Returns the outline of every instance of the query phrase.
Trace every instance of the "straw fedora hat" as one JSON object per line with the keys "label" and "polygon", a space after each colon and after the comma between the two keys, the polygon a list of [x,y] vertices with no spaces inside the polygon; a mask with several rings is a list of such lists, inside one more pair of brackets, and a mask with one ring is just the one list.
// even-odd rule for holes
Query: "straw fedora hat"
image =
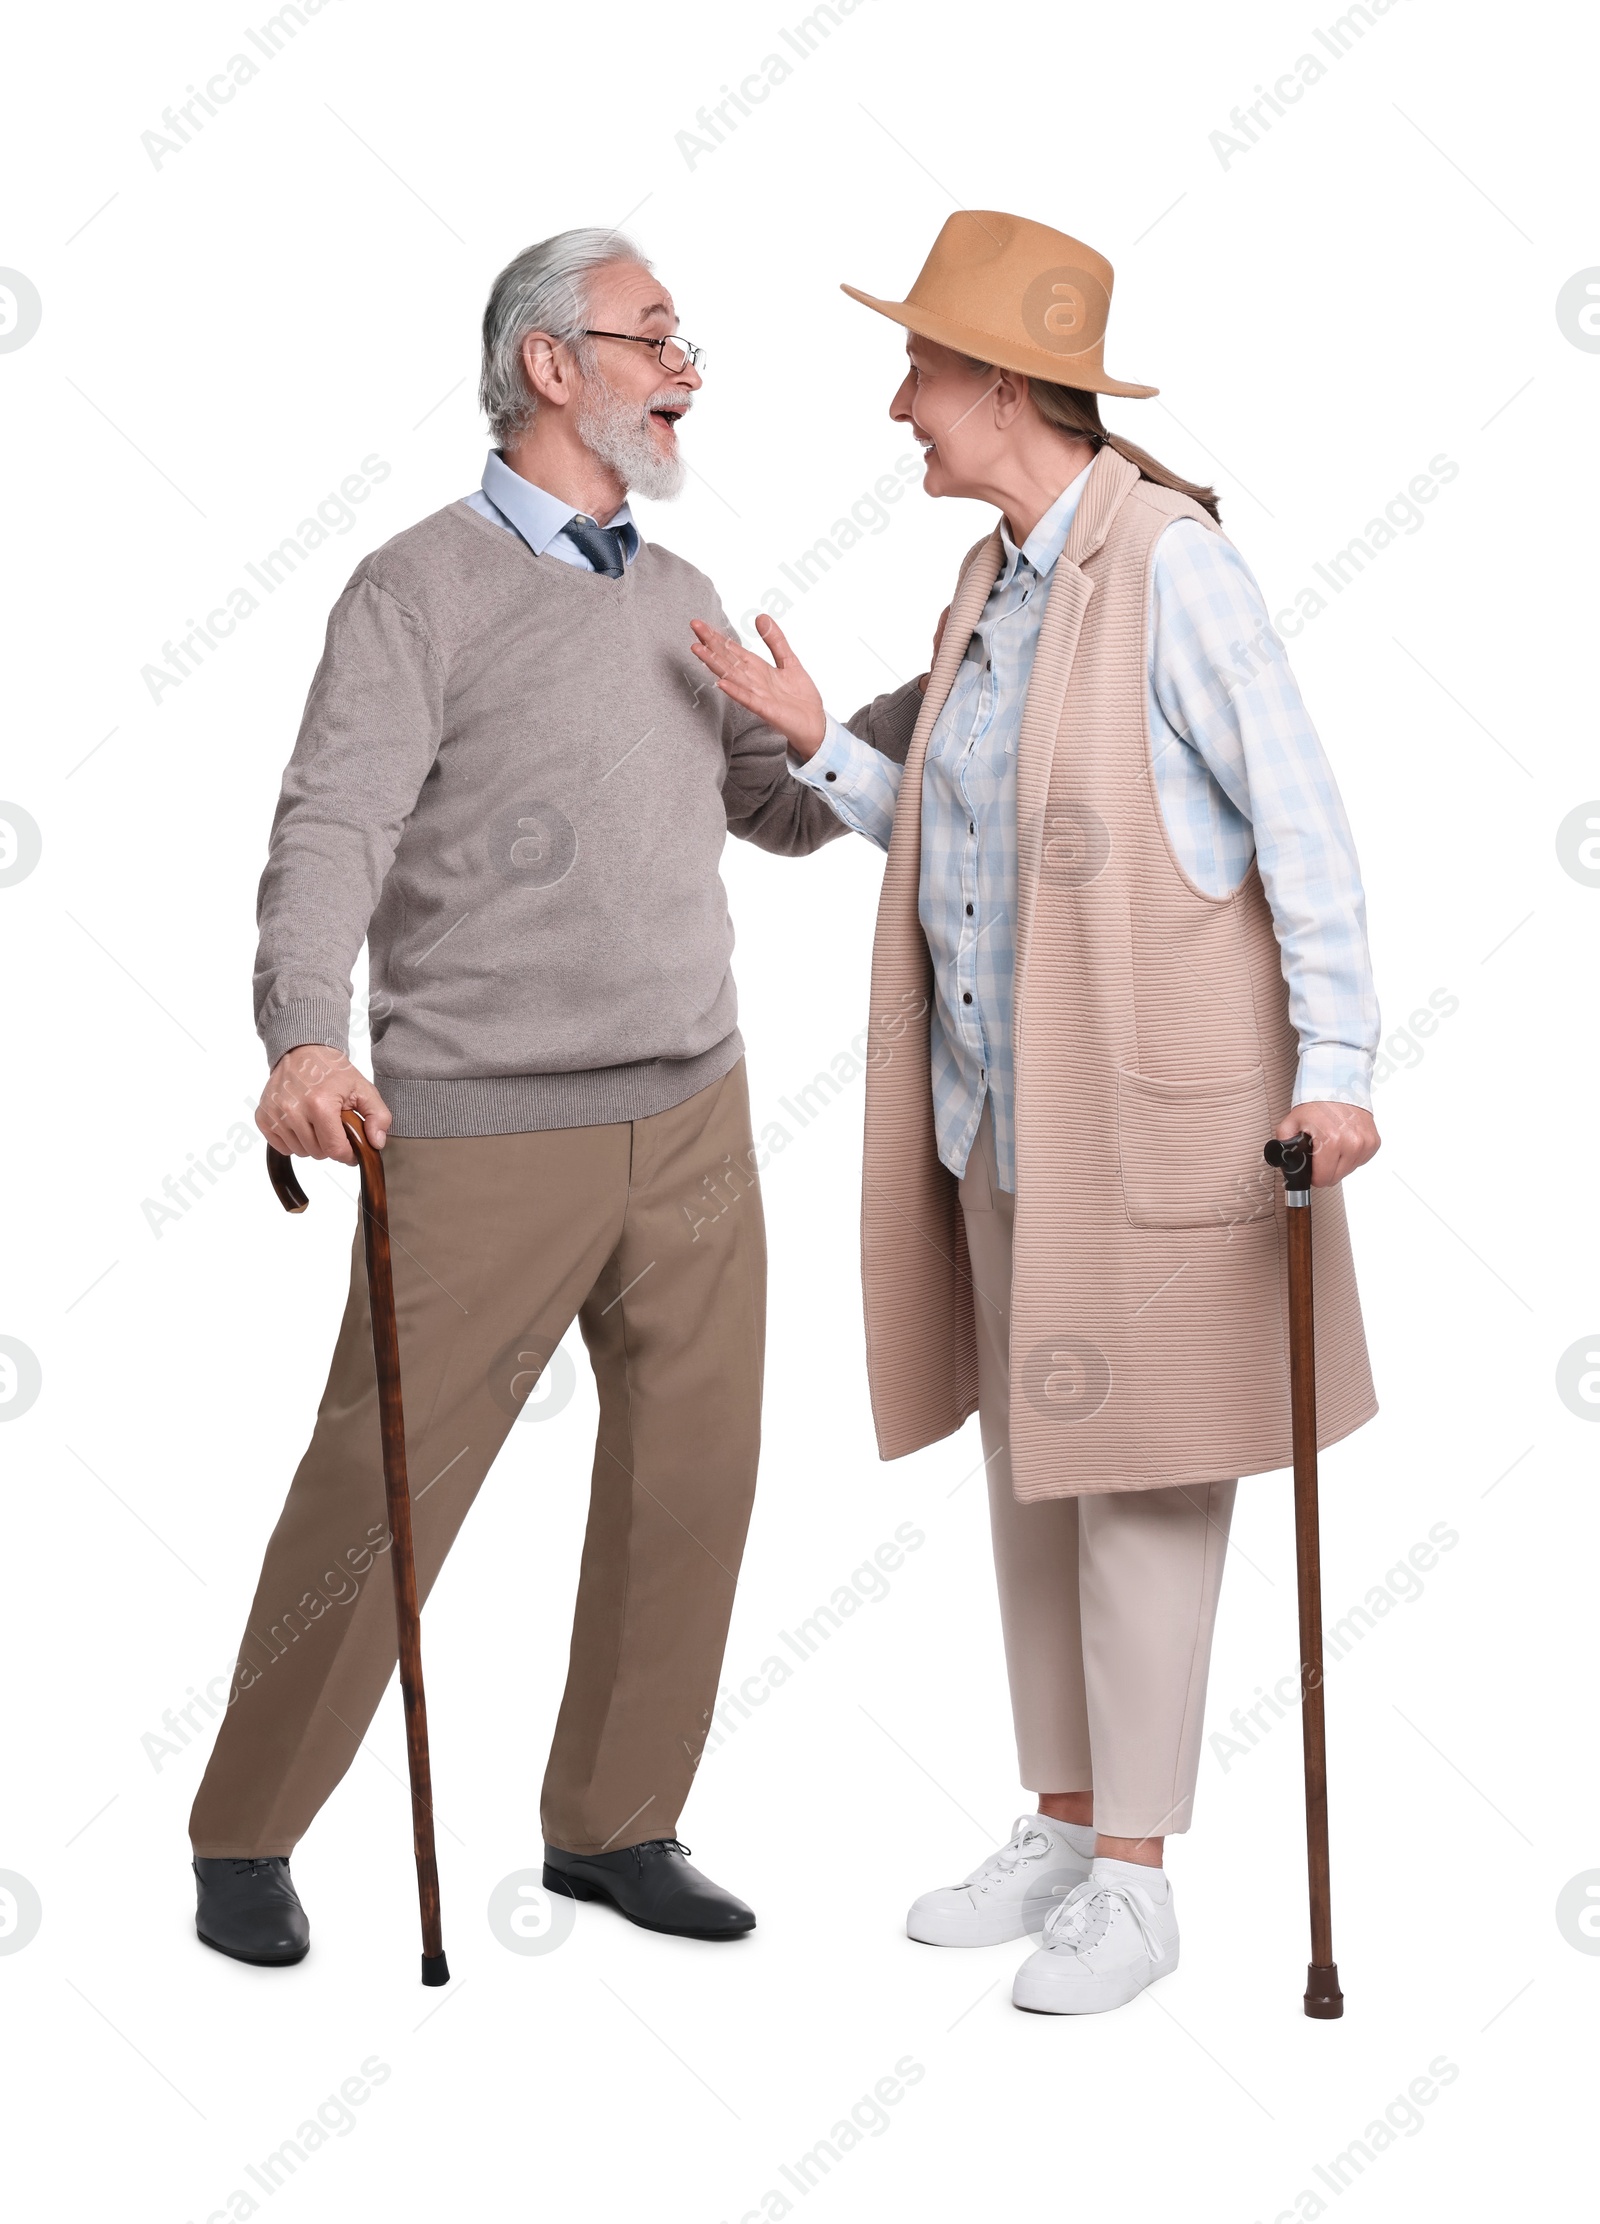
{"label": "straw fedora hat", "polygon": [[1030,220],[1001,212],[966,210],[948,218],[905,301],[887,301],[845,284],[843,292],[919,335],[987,363],[1071,388],[1133,398],[1154,397],[1158,388],[1114,379],[1103,368],[1103,347],[1113,282],[1111,263],[1083,242]]}

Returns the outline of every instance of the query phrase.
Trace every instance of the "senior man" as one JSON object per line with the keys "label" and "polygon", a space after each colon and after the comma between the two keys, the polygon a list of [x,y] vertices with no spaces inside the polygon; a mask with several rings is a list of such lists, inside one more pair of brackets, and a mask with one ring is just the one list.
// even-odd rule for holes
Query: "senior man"
{"label": "senior man", "polygon": [[[783,737],[712,687],[691,658],[690,620],[727,624],[708,578],[638,532],[626,496],[671,497],[684,477],[676,427],[701,386],[699,350],[677,335],[674,302],[637,249],[613,232],[581,229],[528,248],[496,280],[484,315],[481,399],[497,441],[478,490],[404,532],[361,563],[336,606],[278,808],[260,894],[255,1016],[273,1067],[256,1118],[279,1150],[350,1162],[344,1107],[384,1150],[414,1492],[417,1573],[424,1596],[537,1374],[577,1315],[599,1388],[600,1418],[567,1681],[541,1796],[546,1886],[673,1935],[727,1940],[754,1927],[750,1907],[690,1867],[675,1829],[708,1729],[756,1478],[763,1359],[765,1249],[719,857],[728,830],[782,855],[805,854],[844,830],[825,801],[788,776]],[[358,1239],[347,1306],[314,1434],[267,1550],[224,1721],[192,1814],[200,1938],[258,1965],[297,1962],[310,1944],[288,1857],[355,1755],[396,1661],[368,1302]],[[351,964],[369,942],[374,1079],[346,1058]],[[921,700],[913,683],[859,719],[858,733],[902,755]],[[711,1219],[682,1209],[731,1165],[730,1208]]]}

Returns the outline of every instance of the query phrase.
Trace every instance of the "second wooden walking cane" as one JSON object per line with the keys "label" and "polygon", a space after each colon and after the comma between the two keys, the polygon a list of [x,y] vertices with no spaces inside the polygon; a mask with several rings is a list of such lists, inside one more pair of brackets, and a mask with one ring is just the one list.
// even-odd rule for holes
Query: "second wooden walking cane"
{"label": "second wooden walking cane", "polygon": [[[407,1470],[398,1337],[382,1157],[368,1139],[360,1115],[347,1109],[341,1115],[360,1169],[363,1225],[378,1393],[383,1472],[391,1546],[400,1681],[404,1707],[423,1947],[421,1965],[423,1985],[441,1987],[450,1981],[442,1941],[439,1887],[434,1835],[429,1744],[421,1660],[420,1627]],[[266,1158],[272,1186],[287,1212],[302,1213],[309,1203],[289,1159],[269,1145]]]}
{"label": "second wooden walking cane", "polygon": [[1333,2020],[1343,2015],[1343,1999],[1332,1949],[1322,1637],[1312,1259],[1312,1137],[1304,1132],[1287,1141],[1269,1140],[1263,1155],[1283,1172],[1286,1204],[1293,1462],[1311,1951],[1303,2010],[1308,2017]]}

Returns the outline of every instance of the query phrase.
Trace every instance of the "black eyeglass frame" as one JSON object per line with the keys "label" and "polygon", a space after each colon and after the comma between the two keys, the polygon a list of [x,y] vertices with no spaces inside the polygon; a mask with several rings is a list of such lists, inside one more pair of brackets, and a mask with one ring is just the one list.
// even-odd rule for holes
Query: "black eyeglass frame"
{"label": "black eyeglass frame", "polygon": [[[626,334],[587,328],[582,337],[606,337],[648,346],[656,351],[663,368],[671,374],[685,368],[702,369],[706,360],[705,351],[689,342],[682,335],[668,335],[658,341],[642,335]],[[670,344],[684,351],[684,362],[671,366],[666,362],[665,351]]]}

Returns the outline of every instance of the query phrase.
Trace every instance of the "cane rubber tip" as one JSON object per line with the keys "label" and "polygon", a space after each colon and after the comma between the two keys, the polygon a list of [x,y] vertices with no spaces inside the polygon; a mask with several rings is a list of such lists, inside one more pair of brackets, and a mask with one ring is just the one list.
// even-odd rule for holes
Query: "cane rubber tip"
{"label": "cane rubber tip", "polygon": [[421,1979],[424,1986],[441,1987],[451,1982],[446,1955],[442,1952],[436,1956],[422,1955],[421,1960]]}
{"label": "cane rubber tip", "polygon": [[1331,1963],[1326,1965],[1308,1964],[1308,1982],[1304,2000],[1304,2011],[1307,2017],[1322,2020],[1334,2020],[1343,2017],[1344,2002],[1338,1979],[1337,1965]]}

